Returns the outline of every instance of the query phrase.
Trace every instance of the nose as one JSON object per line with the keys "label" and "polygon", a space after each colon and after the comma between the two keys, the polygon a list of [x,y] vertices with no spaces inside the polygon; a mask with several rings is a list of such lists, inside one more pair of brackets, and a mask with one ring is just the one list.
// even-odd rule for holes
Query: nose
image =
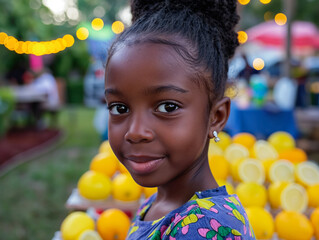
{"label": "nose", "polygon": [[131,143],[142,143],[151,142],[154,138],[154,133],[152,129],[150,127],[150,120],[147,116],[147,112],[146,114],[137,114],[137,113],[131,115],[131,121],[129,122],[129,126],[127,131],[125,135],[125,140]]}

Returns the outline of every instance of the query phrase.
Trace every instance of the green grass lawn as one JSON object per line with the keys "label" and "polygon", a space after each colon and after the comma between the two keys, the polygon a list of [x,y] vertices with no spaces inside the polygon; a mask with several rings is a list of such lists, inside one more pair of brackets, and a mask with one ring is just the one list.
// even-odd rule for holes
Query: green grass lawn
{"label": "green grass lawn", "polygon": [[94,109],[89,109],[82,107],[69,107],[64,109],[59,116],[59,127],[65,131],[66,135],[66,139],[62,142],[52,151],[44,155],[22,164],[9,172],[0,179],[0,239],[13,240],[37,240],[52,239],[55,231],[59,230],[61,223],[69,212],[65,207],[65,203],[81,175],[89,168],[89,164],[93,156],[97,153],[100,142],[100,137],[93,126]]}

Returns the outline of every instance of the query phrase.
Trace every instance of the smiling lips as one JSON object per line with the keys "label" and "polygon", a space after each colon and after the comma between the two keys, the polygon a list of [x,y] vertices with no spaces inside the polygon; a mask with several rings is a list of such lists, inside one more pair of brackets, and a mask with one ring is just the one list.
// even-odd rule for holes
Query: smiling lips
{"label": "smiling lips", "polygon": [[144,155],[139,156],[135,155],[130,155],[124,158],[127,160],[127,163],[133,171],[137,174],[147,174],[152,172],[156,170],[162,163],[165,158],[165,156],[148,156]]}

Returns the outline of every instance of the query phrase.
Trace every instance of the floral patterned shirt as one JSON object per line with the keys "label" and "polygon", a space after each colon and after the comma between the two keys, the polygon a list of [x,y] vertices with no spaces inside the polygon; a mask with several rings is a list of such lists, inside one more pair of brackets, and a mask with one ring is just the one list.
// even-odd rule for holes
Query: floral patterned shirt
{"label": "floral patterned shirt", "polygon": [[180,239],[187,240],[206,240],[204,239],[221,240],[223,239],[228,240],[250,240],[255,239],[253,231],[248,221],[247,215],[241,203],[236,195],[228,195],[225,186],[218,188],[195,193],[193,197],[189,201],[179,208],[171,212],[160,219],[153,221],[142,221],[145,215],[156,197],[156,193],[143,203],[139,209],[133,221],[126,240],[158,240],[162,239],[169,240],[176,240]]}

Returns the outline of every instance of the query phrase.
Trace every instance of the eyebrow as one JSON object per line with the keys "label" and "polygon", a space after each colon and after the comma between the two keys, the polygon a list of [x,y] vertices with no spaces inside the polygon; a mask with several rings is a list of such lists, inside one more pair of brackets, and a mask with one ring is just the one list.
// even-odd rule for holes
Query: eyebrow
{"label": "eyebrow", "polygon": [[145,91],[147,95],[148,94],[159,94],[164,92],[173,91],[181,93],[187,93],[188,91],[182,88],[178,87],[174,85],[162,85],[160,86],[155,86],[150,88]]}
{"label": "eyebrow", "polygon": [[[148,89],[146,89],[145,93],[148,95],[164,93],[163,92],[173,91],[181,93],[186,93],[189,91],[182,88],[178,87],[174,85],[164,85],[162,86],[157,86],[151,87]],[[105,95],[110,95],[108,94],[115,95],[122,95],[122,93],[116,89],[112,88],[109,88],[105,89]]]}

